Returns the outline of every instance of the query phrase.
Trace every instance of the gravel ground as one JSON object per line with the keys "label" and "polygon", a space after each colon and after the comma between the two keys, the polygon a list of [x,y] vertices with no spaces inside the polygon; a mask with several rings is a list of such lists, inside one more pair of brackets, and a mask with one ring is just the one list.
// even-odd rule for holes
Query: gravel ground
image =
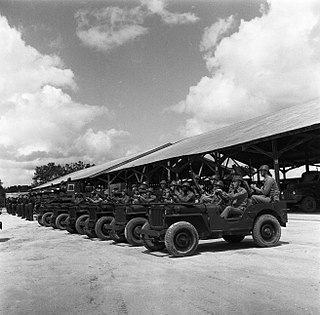
{"label": "gravel ground", "polygon": [[111,241],[102,241],[50,228],[40,227],[36,221],[30,222],[3,212],[0,218],[3,223],[3,230],[0,234],[0,314],[9,315],[89,314],[94,315],[127,314],[238,314],[320,314],[320,215],[290,214],[287,228],[283,228],[280,246],[269,248],[257,248],[249,236],[241,244],[231,245],[221,240],[201,241],[195,256],[178,258],[171,258],[167,252],[149,252],[143,247],[132,247],[126,244],[115,244]]}

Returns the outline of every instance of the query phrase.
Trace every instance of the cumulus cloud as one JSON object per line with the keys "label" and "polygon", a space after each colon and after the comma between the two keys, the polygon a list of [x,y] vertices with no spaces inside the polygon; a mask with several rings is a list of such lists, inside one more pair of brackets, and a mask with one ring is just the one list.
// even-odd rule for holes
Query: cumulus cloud
{"label": "cumulus cloud", "polygon": [[139,7],[132,9],[122,9],[118,7],[107,7],[107,8],[96,10],[81,10],[77,12],[75,16],[77,21],[77,35],[84,44],[102,51],[108,51],[127,42],[147,33],[147,28],[142,26],[144,14]]}
{"label": "cumulus cloud", "polygon": [[320,96],[320,5],[318,1],[314,0],[303,1],[299,0],[293,2],[288,0],[278,1],[269,1],[269,10],[263,10],[261,17],[257,17],[249,21],[240,20],[238,25],[232,17],[222,20],[205,29],[200,47],[210,75],[202,78],[197,85],[191,87],[189,93],[183,101],[171,107],[172,110],[189,115],[185,125],[180,127],[182,135],[192,135],[276,110],[285,107],[302,103]]}
{"label": "cumulus cloud", "polygon": [[[0,177],[5,185],[31,183],[30,168],[34,169],[36,165],[45,164],[53,160],[59,163],[64,163],[86,159],[86,161],[97,163],[125,154],[126,150],[118,145],[130,136],[126,131],[111,129],[93,130],[91,126],[108,120],[111,115],[107,108],[75,102],[65,90],[76,88],[73,71],[64,67],[62,60],[57,56],[42,55],[35,49],[24,42],[19,31],[9,26],[7,18],[0,16],[0,58],[2,62],[0,69],[0,127],[1,131],[0,144]],[[14,177],[18,172],[20,176]],[[8,166],[14,168],[9,170]]]}
{"label": "cumulus cloud", "polygon": [[141,0],[142,5],[147,7],[151,14],[155,14],[160,16],[164,23],[169,24],[188,24],[197,22],[200,19],[194,14],[189,12],[185,13],[174,13],[167,10],[168,2],[167,0]]}
{"label": "cumulus cloud", "polygon": [[141,0],[139,5],[133,8],[129,8],[109,7],[91,10],[85,9],[79,10],[75,15],[77,23],[77,35],[84,45],[95,48],[100,51],[109,51],[117,47],[121,46],[142,36],[148,33],[148,28],[143,25],[147,17],[155,15],[159,16],[164,23],[169,24],[187,24],[197,22],[199,18],[192,13],[173,13],[167,10],[167,1],[161,0]]}

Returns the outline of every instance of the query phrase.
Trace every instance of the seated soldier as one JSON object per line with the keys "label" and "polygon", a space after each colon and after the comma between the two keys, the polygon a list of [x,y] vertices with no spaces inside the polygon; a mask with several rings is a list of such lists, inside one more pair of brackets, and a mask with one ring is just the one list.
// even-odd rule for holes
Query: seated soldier
{"label": "seated soldier", "polygon": [[218,205],[222,205],[224,203],[224,199],[222,198],[222,194],[219,192],[224,188],[224,184],[223,181],[220,180],[215,183],[211,192],[209,193],[206,192],[201,196],[200,201],[202,203],[210,203]]}
{"label": "seated soldier", "polygon": [[152,189],[151,187],[144,190],[139,190],[140,195],[137,195],[133,203],[135,204],[144,203],[150,203],[157,202],[157,198],[153,193],[153,187]]}
{"label": "seated soldier", "polygon": [[168,202],[167,200],[171,199],[170,198],[170,190],[167,186],[167,182],[165,180],[161,180],[160,183],[160,188],[159,190],[160,194],[160,198],[159,196],[160,201],[164,202]]}
{"label": "seated soldier", "polygon": [[176,193],[173,197],[174,202],[179,202],[194,203],[195,201],[195,194],[191,191],[190,184],[186,181],[182,183],[181,188],[181,192],[177,194]]}
{"label": "seated soldier", "polygon": [[95,192],[94,194],[93,192],[91,199],[89,196],[87,199],[92,202],[95,203],[99,203],[103,201],[103,200],[99,195],[99,194]]}
{"label": "seated soldier", "polygon": [[230,199],[229,200],[230,205],[225,208],[221,214],[220,217],[226,219],[233,216],[241,216],[246,208],[248,200],[248,194],[246,190],[246,189],[241,186],[242,178],[240,175],[234,175],[232,181],[232,190],[227,193],[220,191],[224,198]]}
{"label": "seated soldier", "polygon": [[264,177],[263,183],[263,187],[261,188],[256,187],[258,186],[251,184],[251,188],[254,192],[254,193],[251,197],[251,203],[253,204],[264,203],[268,203],[276,201],[280,200],[279,199],[280,192],[276,181],[272,178],[268,165],[262,165],[259,169],[260,172],[262,177]]}
{"label": "seated soldier", "polygon": [[84,200],[85,202],[85,199],[83,195],[84,194],[76,193],[75,196],[74,202],[75,204],[79,204],[83,202]]}
{"label": "seated soldier", "polygon": [[124,190],[120,193],[122,194],[121,203],[125,204],[129,204],[132,203],[132,196],[130,195],[132,195],[128,190]]}

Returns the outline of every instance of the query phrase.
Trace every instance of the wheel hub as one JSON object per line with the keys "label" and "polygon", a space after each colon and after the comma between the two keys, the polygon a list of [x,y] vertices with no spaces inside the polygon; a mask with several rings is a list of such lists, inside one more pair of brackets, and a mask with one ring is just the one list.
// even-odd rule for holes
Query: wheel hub
{"label": "wheel hub", "polygon": [[178,234],[176,238],[176,243],[177,247],[182,248],[187,248],[189,246],[191,239],[189,234],[185,232],[182,232]]}
{"label": "wheel hub", "polygon": [[264,239],[270,239],[272,238],[274,234],[274,230],[272,226],[268,224],[269,225],[264,225],[262,228],[261,235],[262,235]]}

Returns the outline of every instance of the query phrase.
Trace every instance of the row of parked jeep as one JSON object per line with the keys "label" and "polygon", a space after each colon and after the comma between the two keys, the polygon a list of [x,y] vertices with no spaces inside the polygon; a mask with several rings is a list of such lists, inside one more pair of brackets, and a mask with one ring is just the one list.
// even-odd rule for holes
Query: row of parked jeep
{"label": "row of parked jeep", "polygon": [[200,239],[212,239],[221,238],[230,243],[239,243],[248,235],[252,235],[254,241],[257,246],[264,247],[274,246],[278,244],[281,236],[281,226],[285,228],[287,221],[287,213],[286,204],[282,202],[249,206],[241,217],[230,218],[226,220],[220,217],[221,208],[213,204],[170,204],[166,203],[144,204],[125,204],[84,202],[79,204],[70,202],[44,203],[35,207],[32,203],[26,204],[7,203],[7,212],[32,221],[36,209],[36,215],[38,222],[41,226],[50,227],[57,229],[66,230],[70,233],[77,233],[86,235],[90,238],[98,238],[102,240],[112,240],[116,242],[127,242],[134,246],[144,245],[150,251],[158,251],[166,248],[171,256],[181,256],[192,255],[196,250]]}

